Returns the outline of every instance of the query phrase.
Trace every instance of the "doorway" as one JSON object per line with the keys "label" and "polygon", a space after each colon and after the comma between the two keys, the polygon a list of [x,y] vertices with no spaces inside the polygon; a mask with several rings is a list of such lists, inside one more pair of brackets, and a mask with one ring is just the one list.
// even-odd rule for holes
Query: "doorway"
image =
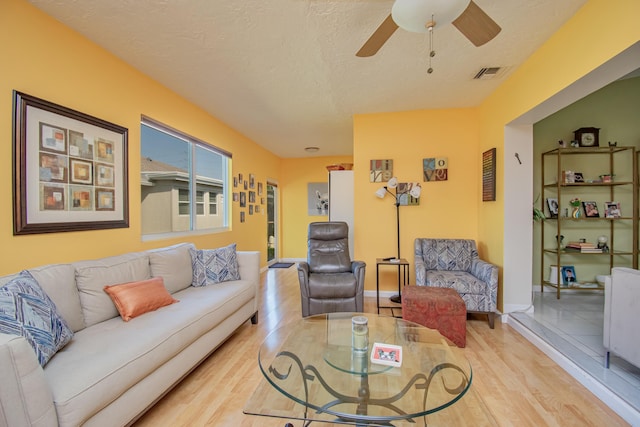
{"label": "doorway", "polygon": [[267,260],[268,265],[275,263],[278,258],[278,241],[279,241],[277,233],[277,205],[278,207],[277,198],[277,184],[268,182],[267,185]]}

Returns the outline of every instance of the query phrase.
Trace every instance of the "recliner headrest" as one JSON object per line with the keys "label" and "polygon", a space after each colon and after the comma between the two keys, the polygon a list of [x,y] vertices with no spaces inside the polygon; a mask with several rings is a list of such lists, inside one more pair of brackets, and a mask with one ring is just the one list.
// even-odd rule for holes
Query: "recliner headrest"
{"label": "recliner headrest", "polygon": [[309,224],[308,233],[308,238],[311,240],[334,240],[348,238],[348,226],[346,222],[333,221],[335,222],[314,222]]}

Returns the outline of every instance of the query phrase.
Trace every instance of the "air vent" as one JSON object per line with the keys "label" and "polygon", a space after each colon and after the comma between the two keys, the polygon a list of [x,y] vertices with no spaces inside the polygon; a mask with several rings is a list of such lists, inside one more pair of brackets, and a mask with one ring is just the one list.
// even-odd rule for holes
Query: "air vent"
{"label": "air vent", "polygon": [[474,79],[479,79],[483,80],[495,78],[503,74],[505,69],[502,67],[486,67],[481,69],[475,74]]}

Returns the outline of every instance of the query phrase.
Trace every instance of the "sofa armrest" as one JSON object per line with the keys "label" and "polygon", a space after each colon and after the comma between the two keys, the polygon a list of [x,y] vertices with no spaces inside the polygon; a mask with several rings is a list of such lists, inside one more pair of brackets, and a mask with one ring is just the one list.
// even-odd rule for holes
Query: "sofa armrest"
{"label": "sofa armrest", "polygon": [[56,412],[53,402],[53,397],[43,371],[32,348],[24,338],[19,336],[0,333],[0,377],[2,381],[0,388],[0,426],[4,427],[37,426],[54,426],[58,424]]}
{"label": "sofa armrest", "polygon": [[[249,281],[254,284],[255,289],[254,308],[256,314],[258,310],[260,291],[260,251],[237,251],[237,260],[238,260],[240,279]],[[257,322],[257,316],[255,318]]]}

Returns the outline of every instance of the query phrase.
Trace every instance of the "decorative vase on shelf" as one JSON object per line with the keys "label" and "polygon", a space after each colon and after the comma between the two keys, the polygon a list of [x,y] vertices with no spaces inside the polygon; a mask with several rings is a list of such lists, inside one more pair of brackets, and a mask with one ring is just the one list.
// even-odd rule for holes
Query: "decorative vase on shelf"
{"label": "decorative vase on shelf", "polygon": [[574,218],[580,218],[581,216],[581,212],[580,208],[581,202],[578,198],[573,198],[569,203],[572,208],[571,217]]}
{"label": "decorative vase on shelf", "polygon": [[581,216],[581,212],[580,207],[573,207],[572,212],[571,214],[572,218],[580,218]]}

